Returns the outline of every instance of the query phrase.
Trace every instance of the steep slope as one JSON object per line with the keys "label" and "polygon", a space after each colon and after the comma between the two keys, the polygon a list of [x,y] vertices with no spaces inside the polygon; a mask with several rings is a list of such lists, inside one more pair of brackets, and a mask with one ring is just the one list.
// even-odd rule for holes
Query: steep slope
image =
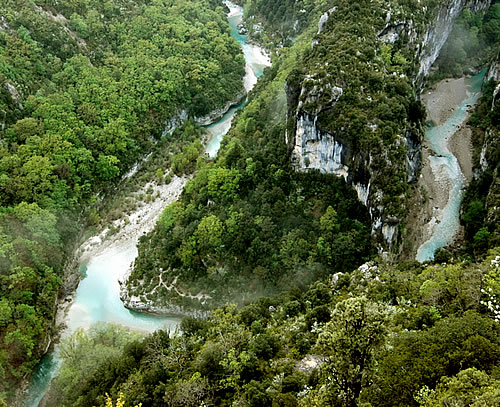
{"label": "steep slope", "polygon": [[[424,112],[418,98],[420,82],[449,32],[448,26],[464,6],[480,9],[488,6],[488,2],[376,2],[336,1],[313,8],[307,20],[315,22],[306,28],[291,46],[278,49],[280,56],[256,88],[243,112],[237,117],[216,162],[201,164],[199,172],[187,186],[180,203],[166,209],[155,231],[141,239],[138,258],[123,293],[129,307],[137,309],[169,312],[200,308],[206,309],[227,301],[245,303],[255,297],[279,291],[291,284],[303,285],[305,281],[355,267],[371,254],[369,231],[379,250],[398,250],[400,226],[407,215],[408,183],[415,181],[420,166],[421,128]],[[360,203],[353,205],[353,192],[345,189],[344,180],[352,186]],[[152,292],[161,282],[166,289]],[[371,226],[367,227],[367,210]]]}
{"label": "steep slope", "polygon": [[296,74],[288,80],[289,125],[287,138],[296,170],[302,171],[317,170],[342,176],[357,192],[359,200],[368,207],[372,221],[372,233],[376,236],[381,248],[388,249],[398,246],[399,227],[407,215],[408,183],[415,182],[420,165],[422,108],[418,100],[419,88],[449,34],[454,20],[465,6],[478,11],[489,6],[489,1],[454,1],[413,3],[403,2],[360,2],[353,4],[338,2],[321,17],[311,51],[305,55],[304,62]]}
{"label": "steep slope", "polygon": [[414,263],[396,265],[368,263],[349,273],[336,275],[322,283],[318,281],[305,291],[292,289],[278,297],[263,299],[238,309],[231,305],[216,310],[206,319],[186,318],[180,326],[184,334],[171,336],[163,330],[126,346],[127,338],[117,333],[116,327],[98,327],[87,333],[76,334],[66,340],[62,374],[56,379],[53,387],[56,405],[106,406],[106,392],[115,400],[119,398],[132,406],[142,403],[143,407],[220,406],[268,407],[273,406],[315,406],[354,407],[363,405],[384,407],[405,406],[442,406],[452,402],[456,405],[496,406],[500,401],[498,369],[500,365],[500,311],[497,307],[500,303],[500,252],[497,248],[483,262],[427,265]]}
{"label": "steep slope", "polygon": [[[20,1],[6,0],[0,4],[0,398],[5,394],[10,397],[48,349],[55,333],[53,323],[58,297],[64,295],[63,278],[71,261],[73,244],[84,227],[86,210],[98,201],[106,189],[112,188],[135,162],[152,147],[161,136],[166,122],[184,109],[191,116],[204,115],[224,106],[243,90],[244,60],[238,45],[231,36],[222,4],[214,0],[172,1],[145,1],[50,0]],[[101,220],[94,206],[89,212],[89,223],[95,225]]]}
{"label": "steep slope", "polygon": [[499,57],[497,56],[490,66],[486,76],[486,81],[481,102],[469,123],[476,128],[473,133],[473,143],[475,152],[473,158],[474,169],[473,178],[466,192],[462,209],[461,220],[465,227],[466,248],[469,253],[478,256],[484,254],[488,249],[500,245],[500,176],[499,172],[500,154],[500,104],[499,100],[500,88]]}

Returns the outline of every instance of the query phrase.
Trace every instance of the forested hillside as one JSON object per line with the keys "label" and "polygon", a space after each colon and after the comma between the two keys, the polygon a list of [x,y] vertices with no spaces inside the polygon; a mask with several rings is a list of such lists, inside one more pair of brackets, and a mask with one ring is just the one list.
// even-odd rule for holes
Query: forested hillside
{"label": "forested hillside", "polygon": [[[473,141],[475,148],[474,160],[475,166],[475,177],[467,189],[461,213],[461,220],[465,227],[465,238],[466,248],[469,254],[479,256],[490,248],[500,247],[500,216],[499,211],[500,199],[500,105],[498,101],[498,89],[495,94],[495,88],[499,89],[497,80],[492,79],[484,85],[481,103],[470,120],[470,124],[476,126]],[[497,65],[500,58],[497,58]]]}
{"label": "forested hillside", "polygon": [[283,46],[289,46],[294,38],[313,21],[316,16],[318,10],[325,10],[327,1],[291,0],[279,0],[275,1],[255,0],[239,1],[244,4],[245,12],[245,26],[252,38],[254,38],[272,48]]}
{"label": "forested hillside", "polygon": [[[41,406],[227,406],[380,407],[500,406],[500,286],[499,209],[500,59],[500,10],[498,1],[486,15],[487,1],[383,0],[240,0],[250,36],[273,50],[273,67],[267,68],[234,120],[216,159],[198,156],[203,149],[191,120],[186,141],[157,178],[164,180],[164,171],[193,174],[179,200],[164,209],[153,231],[139,239],[139,254],[121,293],[127,307],[200,315],[204,318],[185,317],[176,333],[159,330],[147,337],[116,325],[97,324],[87,330],[79,329],[60,343],[61,368]],[[28,376],[48,345],[65,267],[83,223],[99,223],[95,204],[160,138],[166,122],[176,117],[205,115],[241,92],[244,69],[240,48],[230,36],[223,5],[219,0],[37,0],[22,2],[8,0],[0,9],[0,167],[0,404],[12,397],[17,382]],[[447,13],[465,8],[433,71],[434,80],[491,66],[481,101],[470,118],[475,152],[473,180],[466,192],[461,214],[464,231],[460,245],[437,251],[433,262],[401,261],[398,257],[412,185],[418,177],[425,111],[418,97],[438,42],[433,23],[453,24]]]}
{"label": "forested hillside", "polygon": [[[0,7],[0,324],[0,397],[5,391],[9,397],[19,380],[28,376],[49,344],[53,328],[53,320],[65,264],[72,258],[73,242],[83,227],[88,207],[95,202],[96,194],[118,180],[133,163],[152,146],[161,135],[167,121],[184,110],[191,116],[204,115],[224,105],[242,91],[243,57],[237,43],[230,35],[223,4],[215,0],[151,1],[38,0],[34,1],[5,0]],[[98,215],[91,211],[90,222],[98,222]]]}
{"label": "forested hillside", "polygon": [[[203,166],[188,185],[180,201],[165,210],[154,232],[140,240],[138,257],[127,284],[129,305],[151,303],[167,309],[170,303],[187,309],[206,308],[229,301],[243,302],[258,296],[278,292],[292,284],[304,285],[321,277],[353,269],[374,254],[372,235],[384,233],[386,247],[395,244],[399,221],[407,215],[408,182],[416,179],[419,140],[422,135],[423,110],[412,85],[419,63],[414,49],[416,41],[403,37],[395,44],[389,44],[375,34],[385,28],[385,6],[371,4],[364,6],[338,1],[333,15],[318,27],[317,23],[331,4],[318,3],[310,12],[309,21],[314,21],[290,46],[279,48],[280,56],[250,96],[247,106],[237,118],[216,161]],[[308,157],[297,158],[295,140],[302,115],[317,126],[317,144],[337,135],[349,152],[340,154],[352,157],[352,171],[342,164],[337,172],[323,168],[317,162],[309,167]],[[397,16],[410,15],[409,4],[396,1]],[[415,16],[419,25],[414,31],[422,32],[425,26],[423,8]],[[333,148],[329,145],[317,155],[326,157]],[[361,185],[357,193],[343,181]],[[355,27],[348,22],[353,18],[361,21]],[[167,287],[174,282],[180,293]],[[161,280],[165,284],[151,295]],[[438,10],[427,10],[428,15],[436,14]],[[409,151],[412,142],[418,151]]]}
{"label": "forested hillside", "polygon": [[[395,42],[386,41],[391,32],[384,8],[374,2],[355,3],[335,1],[314,9],[316,23],[327,9],[332,14],[323,24],[307,26],[293,43],[280,43],[278,58],[259,83],[231,129],[216,162],[203,165],[178,202],[166,208],[154,232],[141,239],[138,258],[127,287],[140,301],[166,307],[174,303],[188,310],[211,307],[227,299],[239,305],[221,307],[204,320],[186,318],[181,325],[184,334],[170,338],[158,333],[124,350],[121,358],[96,362],[94,379],[80,382],[79,393],[68,395],[69,405],[104,404],[106,392],[130,405],[142,405],[333,406],[486,406],[499,404],[499,279],[497,166],[498,96],[493,96],[498,77],[485,86],[484,97],[470,121],[476,128],[478,152],[476,177],[468,191],[462,218],[466,226],[465,246],[453,253],[438,250],[434,264],[400,263],[390,256],[373,257],[368,213],[341,178],[318,171],[296,172],[286,140],[293,132],[296,108],[315,114],[323,129],[351,140],[353,152],[369,151],[379,188],[386,194],[380,202],[393,214],[404,218],[409,194],[407,148],[400,136],[414,131],[417,145],[425,112],[418,101],[419,45],[400,31]],[[467,70],[492,62],[498,46],[491,29],[497,22],[495,6],[488,15],[465,12],[458,24],[484,25],[484,29],[475,32],[483,51]],[[438,15],[437,2],[429,2],[423,14],[415,2],[392,2],[390,21],[411,17],[413,33],[422,34],[429,19]],[[247,21],[281,19],[271,11],[284,6],[291,16],[299,3],[250,1],[246,3]],[[60,378],[55,387],[60,395],[74,371],[68,368],[67,376]],[[336,79],[344,91],[337,100],[330,84]],[[447,53],[457,40],[454,32],[445,48]],[[153,295],[148,293],[161,282],[167,283]],[[270,42],[272,34],[257,36]],[[318,281],[303,289],[313,278]]]}
{"label": "forested hillside", "polygon": [[[298,39],[268,71],[252,92],[244,111],[238,116],[215,162],[202,165],[193,179],[187,185],[180,201],[166,208],[153,232],[140,239],[139,254],[127,283],[129,294],[144,303],[151,302],[168,310],[170,305],[182,306],[185,310],[208,309],[228,301],[241,303],[279,292],[293,284],[303,287],[318,279],[339,271],[347,271],[359,265],[373,253],[370,234],[369,215],[352,190],[340,179],[330,174],[310,173],[298,173],[294,170],[285,138],[287,123],[287,100],[285,85],[287,78],[295,72],[297,65],[310,45],[311,31]],[[154,294],[149,294],[162,278],[163,284]],[[175,289],[168,290],[165,285],[171,286],[175,280]]]}
{"label": "forested hillside", "polygon": [[273,298],[265,298],[241,308],[227,306],[217,310],[206,320],[187,318],[180,324],[183,334],[170,337],[168,333],[159,331],[143,340],[128,343],[115,327],[99,328],[88,333],[78,332],[63,342],[65,354],[61,374],[54,383],[48,405],[69,406],[106,406],[106,393],[115,401],[120,398],[128,406],[229,406],[439,406],[454,405],[482,407],[499,405],[500,399],[500,378],[498,371],[500,360],[500,252],[496,249],[479,264],[464,261],[453,264],[422,265],[415,262],[396,265],[368,263],[350,273],[340,273],[313,285],[307,290],[293,289]]}

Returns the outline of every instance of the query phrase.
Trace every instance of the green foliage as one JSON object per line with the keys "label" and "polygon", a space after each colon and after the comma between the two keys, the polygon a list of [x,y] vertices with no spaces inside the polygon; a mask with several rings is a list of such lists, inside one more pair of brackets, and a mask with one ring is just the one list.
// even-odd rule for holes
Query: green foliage
{"label": "green foliage", "polygon": [[[369,263],[343,276],[316,283],[304,290],[292,289],[274,298],[264,298],[240,308],[230,305],[215,310],[205,319],[185,318],[181,324],[182,334],[172,335],[159,331],[139,342],[132,342],[125,346],[119,356],[114,349],[97,370],[91,363],[93,375],[84,386],[76,382],[65,388],[57,387],[59,405],[71,405],[68,400],[76,400],[74,406],[89,405],[104,406],[103,394],[108,393],[117,398],[120,393],[133,405],[142,402],[144,406],[225,405],[346,406],[419,406],[463,405],[488,406],[498,404],[498,369],[500,365],[500,328],[493,315],[477,301],[465,308],[428,304],[435,289],[449,289],[461,304],[482,286],[497,290],[500,259],[497,248],[488,258],[479,263],[424,266],[417,263],[393,265]],[[419,322],[425,309],[435,321],[424,326]],[[79,340],[76,349],[98,345]],[[479,274],[479,279],[465,278],[473,269]],[[479,292],[480,298],[487,299],[487,294]],[[64,354],[64,365],[71,365]],[[84,354],[90,364],[90,354]]]}
{"label": "green foliage", "polygon": [[[337,304],[331,316],[331,321],[327,323],[318,338],[317,346],[321,349],[323,353],[329,356],[329,360],[322,369],[325,376],[325,386],[322,390],[321,397],[325,397],[325,401],[339,399],[334,405],[351,406],[357,406],[361,391],[369,385],[375,372],[375,360],[376,352],[382,348],[387,334],[387,311],[363,297],[348,299]],[[335,377],[333,381],[327,378]]]}
{"label": "green foliage", "polygon": [[182,152],[173,156],[171,162],[172,170],[175,174],[179,176],[185,174],[189,174],[194,171],[197,160],[204,148],[200,141],[198,140],[188,145],[182,147]]}
{"label": "green foliage", "polygon": [[[338,104],[321,112],[319,122],[333,134],[342,133],[355,149],[371,151],[377,176],[371,185],[384,191],[383,201],[389,212],[399,214],[405,200],[407,174],[403,164],[406,157],[401,132],[416,129],[423,115],[411,87],[414,51],[402,40],[388,46],[373,35],[384,27],[386,10],[376,2],[336,2],[338,16],[331,18],[318,44],[311,48],[318,18],[331,4],[327,1],[252,1],[246,2],[247,18],[259,14],[283,36],[281,56],[258,84],[245,109],[239,113],[215,163],[197,160],[202,148],[192,123],[186,124],[179,153],[170,157],[172,171],[179,175],[198,169],[179,202],[165,208],[153,233],[140,239],[140,251],[129,284],[134,294],[146,294],[162,268],[162,282],[176,285],[174,292],[162,293],[163,304],[212,308],[231,299],[246,307],[216,309],[206,320],[186,319],[181,326],[184,334],[173,337],[162,330],[140,341],[117,327],[94,326],[88,332],[78,331],[61,344],[62,369],[53,389],[54,405],[105,406],[110,397],[145,406],[226,405],[415,405],[415,395],[468,401],[477,383],[479,400],[495,401],[498,393],[489,389],[500,360],[498,323],[487,301],[498,292],[498,268],[485,264],[358,266],[372,256],[369,214],[342,179],[318,173],[295,174],[284,140],[287,133],[285,87],[307,74],[317,79],[332,78],[346,91]],[[235,41],[230,38],[222,6],[213,0],[155,1],[40,0],[35,3],[5,2],[7,29],[0,30],[0,116],[6,124],[0,144],[0,387],[29,373],[39,357],[51,325],[66,248],[60,244],[72,235],[62,229],[63,218],[88,205],[94,192],[117,180],[161,133],[164,122],[186,108],[190,116],[202,115],[223,104],[240,89],[243,61]],[[486,201],[473,196],[463,215],[473,227],[477,251],[492,243],[493,226],[484,224]],[[410,10],[417,31],[425,31],[423,5],[435,12],[436,2],[396,1],[394,15]],[[307,17],[314,21],[292,45],[288,38],[302,31]],[[460,50],[473,45],[455,42],[456,58],[464,58]],[[485,32],[494,39],[496,26],[493,22]],[[93,207],[91,223],[99,223],[99,215]],[[283,293],[269,300],[264,295]],[[494,124],[496,111],[487,118]]]}
{"label": "green foliage", "polygon": [[[311,32],[307,32],[289,48],[283,50],[282,55],[260,80],[245,107],[235,118],[232,129],[223,141],[216,162],[204,165],[187,185],[181,198],[183,215],[169,215],[168,227],[159,227],[141,240],[135,266],[128,283],[129,290],[135,295],[148,295],[161,267],[163,281],[167,283],[175,281],[177,289],[185,296],[175,294],[173,290],[153,299],[160,305],[177,304],[186,308],[209,308],[223,304],[227,301],[243,304],[261,296],[279,292],[294,284],[304,287],[321,276],[351,270],[371,255],[372,251],[368,214],[351,189],[334,176],[316,173],[297,174],[290,163],[288,146],[284,143],[286,130],[286,97],[283,90],[291,71],[306,57],[310,44]],[[208,225],[209,218],[213,237],[200,232]],[[188,301],[186,296],[202,296],[203,301]],[[316,13],[315,5],[309,3],[308,7]]]}
{"label": "green foliage", "polygon": [[[380,406],[399,405],[414,405],[413,395],[425,384],[434,388],[442,375],[455,375],[462,369],[474,367],[489,372],[499,363],[500,347],[497,336],[498,327],[496,323],[475,313],[471,312],[461,317],[451,317],[436,322],[435,326],[426,331],[406,332],[394,340],[393,349],[381,361],[379,366],[382,380],[374,388],[368,399],[373,403]],[[398,392],[393,391],[394,386],[398,387]],[[392,393],[391,399],[386,398]]]}
{"label": "green foliage", "polygon": [[[7,391],[10,398],[20,377],[29,374],[49,342],[64,265],[69,257],[88,208],[88,224],[97,226],[101,219],[95,204],[95,194],[109,190],[142,155],[158,143],[166,123],[185,110],[190,117],[204,115],[224,105],[241,91],[244,63],[240,48],[230,34],[224,8],[214,0],[156,1],[41,0],[25,2],[6,0],[0,6],[0,190],[0,298],[5,299],[0,305],[0,393]],[[164,138],[183,146],[179,157],[169,158],[172,169],[180,173],[191,173],[203,148],[199,141],[194,141],[201,133],[190,120],[182,130]]]}
{"label": "green foliage", "polygon": [[278,44],[288,46],[293,38],[299,33],[307,27],[309,23],[315,20],[312,16],[316,17],[316,10],[324,6],[324,1],[313,2],[305,0],[277,0],[273,1],[257,0],[247,0],[244,7],[245,13],[244,18],[249,31],[249,35],[267,46],[276,47]]}
{"label": "green foliage", "polygon": [[500,382],[494,379],[487,374],[475,368],[471,368],[460,371],[455,377],[443,377],[431,397],[427,398],[421,405],[428,406],[457,405],[465,405],[474,407],[494,405],[500,403],[500,389],[499,391]]}
{"label": "green foliage", "polygon": [[[470,119],[470,125],[477,128],[473,133],[473,142],[475,153],[473,157],[474,168],[477,175],[470,183],[466,191],[462,205],[461,220],[465,227],[466,252],[476,257],[484,256],[488,250],[498,246],[500,239],[500,232],[498,218],[498,201],[500,185],[498,175],[500,156],[500,149],[498,141],[500,136],[500,122],[495,119],[497,111],[500,106],[498,102],[493,106],[493,92],[497,85],[493,79],[483,85],[483,93],[479,104]],[[498,57],[494,61],[498,61]],[[487,163],[487,167],[483,166]]]}
{"label": "green foliage", "polygon": [[499,50],[498,46],[500,37],[500,4],[492,4],[486,13],[480,13],[474,14],[471,10],[465,9],[455,23],[448,40],[444,46],[436,63],[439,67],[439,72],[434,76],[441,77],[453,76],[457,77],[473,72],[476,68],[480,66],[493,55],[497,54]]}
{"label": "green foliage", "polygon": [[[142,336],[138,334],[130,332],[126,329],[118,325],[100,323],[92,326],[87,332],[80,328],[70,336],[61,341],[59,353],[63,361],[57,378],[53,383],[54,389],[52,402],[59,406],[63,399],[65,405],[85,406],[89,397],[97,397],[101,404],[104,400],[103,395],[94,387],[96,379],[101,381],[101,385],[110,383],[109,376],[111,372],[129,373],[135,361],[131,354],[140,350],[137,346],[137,342]],[[123,351],[124,360],[120,360]],[[82,397],[78,397],[83,393],[88,393]]]}

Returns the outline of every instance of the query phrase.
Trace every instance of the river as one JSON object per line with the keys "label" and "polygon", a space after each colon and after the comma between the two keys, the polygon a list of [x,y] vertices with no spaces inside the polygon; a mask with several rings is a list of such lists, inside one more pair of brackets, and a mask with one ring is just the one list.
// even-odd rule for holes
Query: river
{"label": "river", "polygon": [[429,165],[439,188],[447,188],[448,194],[445,206],[437,209],[437,215],[433,216],[427,227],[432,231],[430,238],[421,245],[417,251],[416,260],[421,262],[433,260],[435,251],[452,243],[459,228],[459,215],[466,181],[456,157],[450,152],[449,145],[450,138],[457,132],[457,129],[467,120],[469,107],[476,104],[480,96],[485,70],[466,81],[467,87],[467,95],[455,108],[452,115],[445,121],[438,126],[428,125],[425,135],[425,140],[433,154],[429,158]]}
{"label": "river", "polygon": [[[155,222],[148,222],[147,228],[139,228],[137,233],[118,240],[84,261],[80,266],[80,271],[84,277],[78,286],[74,300],[69,310],[65,321],[67,326],[61,337],[66,337],[79,328],[87,328],[92,324],[99,321],[119,323],[133,330],[141,331],[146,333],[161,329],[175,330],[181,319],[177,317],[156,317],[131,311],[125,308],[120,299],[120,286],[118,281],[123,277],[138,254],[137,245],[138,237],[153,226]],[[231,27],[233,37],[241,44],[246,63],[246,74],[244,78],[244,86],[247,91],[251,90],[263,72],[264,68],[270,65],[269,59],[257,45],[248,43],[246,36],[239,33],[238,26],[242,19],[243,9],[226,0],[229,9],[228,20]],[[25,404],[26,407],[37,407],[47,390],[52,379],[56,375],[59,364],[56,346],[54,351],[43,358],[34,373]],[[216,156],[222,139],[229,129],[234,115],[240,105],[232,108],[217,122],[206,127],[211,135],[205,151],[212,157]],[[169,200],[176,200],[181,191],[171,195]],[[161,211],[150,211],[160,215]]]}
{"label": "river", "polygon": [[[243,10],[241,7],[230,2],[226,1],[226,5],[229,7],[230,11],[228,15],[228,20],[231,27],[232,35],[240,44],[242,48],[246,63],[245,69],[246,73],[244,80],[244,87],[247,92],[251,90],[255,85],[258,78],[262,75],[265,68],[271,64],[269,59],[263,52],[261,48],[254,44],[247,42],[247,36],[239,33],[238,26],[242,22]],[[244,100],[240,105],[232,107],[219,121],[206,127],[211,136],[207,144],[206,151],[210,157],[215,157],[219,149],[223,137],[231,127],[231,123],[235,113],[245,102]]]}

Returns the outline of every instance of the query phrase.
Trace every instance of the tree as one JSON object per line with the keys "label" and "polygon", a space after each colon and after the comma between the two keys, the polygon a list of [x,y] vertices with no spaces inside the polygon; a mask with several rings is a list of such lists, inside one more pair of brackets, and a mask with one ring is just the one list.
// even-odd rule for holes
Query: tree
{"label": "tree", "polygon": [[[122,393],[121,392],[116,402],[116,404],[114,404],[112,399],[106,392],[106,407],[124,407],[126,401],[124,398]],[[138,403],[140,404],[133,406],[136,407],[141,407],[142,405],[142,403]]]}
{"label": "tree", "polygon": [[421,405],[430,407],[451,406],[469,406],[476,407],[500,405],[500,381],[492,378],[486,373],[475,368],[469,368],[459,372],[455,377],[443,377],[440,382],[435,391],[431,393],[427,399],[420,402]]}
{"label": "tree", "polygon": [[0,327],[3,326],[8,325],[6,324],[10,321],[12,314],[12,310],[8,300],[7,299],[3,299],[1,300],[0,301]]}
{"label": "tree", "polygon": [[241,176],[238,170],[232,169],[220,168],[216,168],[209,171],[208,176],[208,184],[207,186],[210,196],[221,201],[229,201],[237,198],[239,187],[239,183]]}
{"label": "tree", "polygon": [[358,405],[357,401],[362,390],[370,385],[375,369],[375,356],[378,350],[382,348],[385,342],[387,331],[385,324],[388,318],[388,313],[383,307],[370,301],[365,297],[358,297],[345,300],[337,304],[331,318],[318,338],[317,347],[330,358],[323,369],[324,380],[328,398],[338,405],[349,407],[354,407]]}
{"label": "tree", "polygon": [[197,229],[195,233],[200,249],[210,251],[218,249],[222,243],[222,239],[224,230],[224,226],[217,216],[213,215],[209,215],[211,216],[204,217],[199,224]]}
{"label": "tree", "polygon": [[104,155],[100,154],[97,164],[97,170],[100,177],[104,180],[110,180],[116,177],[119,173],[119,169],[116,165],[119,163],[119,159],[113,155]]}

